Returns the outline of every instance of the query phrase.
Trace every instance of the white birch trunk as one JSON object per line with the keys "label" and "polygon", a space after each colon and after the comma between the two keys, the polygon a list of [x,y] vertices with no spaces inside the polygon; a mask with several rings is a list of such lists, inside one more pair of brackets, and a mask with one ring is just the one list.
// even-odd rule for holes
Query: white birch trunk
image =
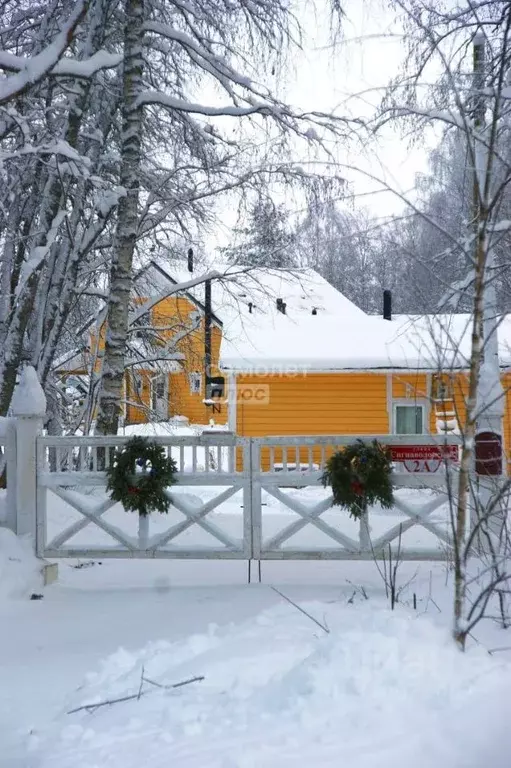
{"label": "white birch trunk", "polygon": [[465,544],[469,509],[470,475],[472,469],[475,445],[477,406],[477,391],[482,358],[482,342],[481,333],[483,313],[483,299],[485,272],[486,251],[485,247],[486,239],[484,234],[477,239],[475,274],[474,304],[468,391],[465,422],[463,429],[463,441],[459,473],[456,515],[454,523],[454,583],[455,587],[454,604],[454,622],[453,637],[463,651],[466,638],[464,615],[466,604],[467,575],[466,571],[468,555]]}
{"label": "white birch trunk", "polygon": [[116,434],[121,410],[128,328],[128,316],[132,282],[132,264],[138,228],[139,179],[141,163],[141,148],[143,121],[143,112],[138,100],[142,85],[143,67],[142,51],[144,14],[144,0],[126,0],[125,9],[126,18],[124,48],[123,91],[123,124],[121,148],[121,186],[125,188],[126,196],[119,202],[115,250],[110,276],[110,287],[107,314],[105,348],[101,376],[96,433],[101,434]]}

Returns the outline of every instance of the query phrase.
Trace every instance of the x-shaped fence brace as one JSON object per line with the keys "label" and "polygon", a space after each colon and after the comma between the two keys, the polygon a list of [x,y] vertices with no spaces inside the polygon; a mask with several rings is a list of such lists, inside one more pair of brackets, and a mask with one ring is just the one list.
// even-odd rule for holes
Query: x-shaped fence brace
{"label": "x-shaped fence brace", "polygon": [[[308,525],[312,525],[335,541],[345,550],[349,552],[360,552],[361,547],[359,542],[344,534],[320,518],[322,514],[332,508],[332,495],[312,506],[306,506],[296,499],[290,497],[274,486],[264,484],[260,487],[277,500],[297,514],[300,518],[284,528],[270,539],[262,543],[262,552],[269,552],[280,548],[282,544]],[[395,507],[406,515],[409,519],[394,526],[378,538],[371,542],[370,549],[380,551],[388,544],[416,525],[420,525],[448,545],[452,543],[447,533],[429,520],[427,518],[447,500],[447,493],[440,491],[438,496],[427,503],[417,506],[410,505],[397,498],[393,499]]]}
{"label": "x-shaped fence brace", "polygon": [[[152,537],[142,549],[150,551],[160,549],[193,525],[197,525],[220,542],[224,548],[235,551],[240,550],[240,543],[230,537],[217,526],[204,519],[207,515],[238,492],[241,486],[235,485],[226,489],[210,500],[191,510],[179,499],[179,494],[165,491],[171,503],[186,519],[172,526],[166,531]],[[126,535],[116,527],[103,520],[102,516],[117,503],[109,498],[92,507],[83,505],[77,497],[76,493],[70,492],[60,487],[53,487],[51,491],[81,514],[84,518],[77,521],[56,536],[51,542],[46,545],[47,549],[55,551],[60,548],[74,536],[91,524],[96,525],[123,546],[134,552],[141,548],[139,542]]]}

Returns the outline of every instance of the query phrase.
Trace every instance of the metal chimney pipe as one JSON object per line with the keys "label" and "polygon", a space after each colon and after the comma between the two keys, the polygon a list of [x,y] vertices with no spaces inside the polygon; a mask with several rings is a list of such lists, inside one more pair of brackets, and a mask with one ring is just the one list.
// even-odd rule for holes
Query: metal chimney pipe
{"label": "metal chimney pipe", "polygon": [[386,289],[383,292],[383,319],[391,321],[392,319],[392,294],[390,290]]}
{"label": "metal chimney pipe", "polygon": [[206,397],[208,397],[208,386],[211,375],[212,351],[212,308],[211,285],[211,280],[205,280],[205,299],[204,304],[205,308],[204,327],[204,361],[205,387]]}

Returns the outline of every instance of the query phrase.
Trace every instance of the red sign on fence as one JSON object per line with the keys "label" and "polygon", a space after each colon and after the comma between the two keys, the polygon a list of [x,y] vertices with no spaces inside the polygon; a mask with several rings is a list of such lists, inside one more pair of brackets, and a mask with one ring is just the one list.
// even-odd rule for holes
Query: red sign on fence
{"label": "red sign on fence", "polygon": [[403,463],[408,472],[433,472],[437,471],[444,461],[458,462],[458,445],[394,445],[389,446],[392,462]]}

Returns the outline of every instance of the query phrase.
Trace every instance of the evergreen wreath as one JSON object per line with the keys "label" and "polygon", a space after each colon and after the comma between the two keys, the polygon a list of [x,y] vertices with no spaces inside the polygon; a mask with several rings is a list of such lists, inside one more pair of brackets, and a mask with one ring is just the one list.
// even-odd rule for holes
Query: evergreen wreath
{"label": "evergreen wreath", "polygon": [[115,451],[112,462],[106,470],[107,480],[107,488],[110,492],[111,499],[122,503],[126,511],[138,512],[142,517],[153,511],[164,513],[168,511],[170,501],[164,490],[176,482],[175,477],[177,466],[173,458],[166,456],[164,447],[142,437],[133,437],[124,445]]}
{"label": "evergreen wreath", "polygon": [[391,478],[391,463],[389,451],[375,440],[370,445],[359,439],[354,443],[335,453],[327,460],[322,480],[324,486],[331,485],[333,496],[333,504],[348,509],[352,518],[359,519],[363,515],[369,505],[378,502],[385,508],[391,508],[394,502]]}

